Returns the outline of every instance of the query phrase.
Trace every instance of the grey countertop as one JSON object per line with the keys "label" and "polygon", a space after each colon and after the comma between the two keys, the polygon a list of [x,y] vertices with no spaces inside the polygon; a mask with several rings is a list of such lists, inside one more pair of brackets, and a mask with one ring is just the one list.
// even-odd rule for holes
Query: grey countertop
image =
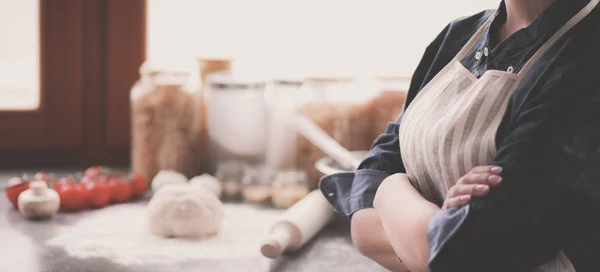
{"label": "grey countertop", "polygon": [[[384,271],[384,269],[359,254],[352,246],[348,224],[341,218],[335,221],[304,247],[299,251],[276,260],[272,260],[261,257],[235,258],[225,259],[195,259],[161,265],[146,265],[142,264],[127,266],[122,265],[109,258],[93,258],[79,259],[68,254],[64,248],[46,245],[46,241],[56,236],[58,227],[69,225],[78,220],[85,220],[85,212],[74,214],[60,214],[49,221],[32,222],[25,219],[11,206],[5,196],[0,196],[0,272],[71,272],[83,272],[87,271],[110,272],[142,271],[146,272],[179,271],[313,271]],[[0,172],[0,183],[4,183],[9,177],[16,174],[12,172]]]}

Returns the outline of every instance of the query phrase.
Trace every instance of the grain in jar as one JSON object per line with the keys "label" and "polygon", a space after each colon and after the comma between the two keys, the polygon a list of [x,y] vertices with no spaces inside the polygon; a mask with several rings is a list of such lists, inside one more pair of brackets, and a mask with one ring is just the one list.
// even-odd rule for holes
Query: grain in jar
{"label": "grain in jar", "polygon": [[166,67],[146,62],[140,69],[141,78],[133,86],[130,96],[131,101],[132,143],[131,156],[132,170],[152,179],[161,170],[170,170],[180,172],[189,178],[202,173],[206,147],[203,143],[202,108],[202,97],[199,87],[189,81],[189,70]]}
{"label": "grain in jar", "polygon": [[[371,133],[372,125],[372,111],[368,102],[377,94],[373,88],[369,88],[364,84],[350,78],[314,78],[307,80],[302,89],[302,104],[299,108],[298,113],[310,119],[345,148],[351,151],[360,150],[368,150],[373,142]],[[297,155],[299,168],[308,172],[308,184],[311,189],[315,189],[322,174],[314,168],[315,161],[328,156],[304,137],[299,137]]]}
{"label": "grain in jar", "polygon": [[375,139],[385,131],[388,122],[392,122],[396,120],[402,111],[405,102],[406,96],[410,83],[410,78],[398,76],[381,75],[374,78],[373,85],[378,91],[378,95],[374,97],[368,102],[369,106],[372,110],[372,121],[373,127],[370,131],[372,132],[370,138]]}

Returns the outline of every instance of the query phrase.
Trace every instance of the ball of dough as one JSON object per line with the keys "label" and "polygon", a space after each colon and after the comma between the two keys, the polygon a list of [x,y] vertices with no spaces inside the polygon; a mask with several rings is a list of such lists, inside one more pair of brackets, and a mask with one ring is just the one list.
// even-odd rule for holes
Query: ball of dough
{"label": "ball of dough", "polygon": [[222,187],[221,182],[214,177],[208,174],[203,174],[203,175],[192,178],[189,182],[190,184],[195,185],[201,186],[213,193],[215,196],[220,197],[222,192]]}
{"label": "ball of dough", "polygon": [[151,186],[152,191],[156,192],[161,188],[167,185],[178,184],[186,184],[188,181],[187,177],[184,175],[175,171],[167,170],[162,170],[154,177],[152,181]]}
{"label": "ball of dough", "polygon": [[165,187],[158,191],[149,202],[148,211],[148,225],[151,232],[157,235],[165,237],[192,238],[202,238],[217,234],[221,227],[224,215],[222,202],[218,198],[205,188],[188,184],[173,184]]}

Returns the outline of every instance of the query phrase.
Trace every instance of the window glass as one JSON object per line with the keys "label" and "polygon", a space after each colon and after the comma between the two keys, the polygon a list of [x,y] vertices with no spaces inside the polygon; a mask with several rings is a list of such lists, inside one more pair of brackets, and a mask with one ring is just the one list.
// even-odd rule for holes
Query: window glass
{"label": "window glass", "polygon": [[19,110],[36,109],[39,105],[39,99],[40,95],[39,90],[40,80],[39,69],[40,65],[39,56],[39,1],[31,0],[22,1],[6,0],[0,0],[0,37],[2,37],[2,42],[0,42],[0,110]]}

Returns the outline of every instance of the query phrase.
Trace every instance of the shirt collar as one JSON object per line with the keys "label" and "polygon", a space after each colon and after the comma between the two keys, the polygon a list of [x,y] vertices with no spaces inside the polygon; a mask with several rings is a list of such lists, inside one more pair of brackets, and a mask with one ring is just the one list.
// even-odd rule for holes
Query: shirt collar
{"label": "shirt collar", "polygon": [[[490,55],[497,61],[513,57],[522,53],[521,51],[527,46],[536,42],[545,41],[559,29],[590,2],[590,0],[557,0],[553,3],[545,10],[527,27],[519,30],[498,44],[498,42],[494,42],[492,37],[495,37],[506,19],[506,10],[505,1],[503,0],[500,4],[494,16],[492,23],[486,26],[484,40],[482,46],[490,49]],[[495,47],[490,46],[491,42],[495,43]]]}

